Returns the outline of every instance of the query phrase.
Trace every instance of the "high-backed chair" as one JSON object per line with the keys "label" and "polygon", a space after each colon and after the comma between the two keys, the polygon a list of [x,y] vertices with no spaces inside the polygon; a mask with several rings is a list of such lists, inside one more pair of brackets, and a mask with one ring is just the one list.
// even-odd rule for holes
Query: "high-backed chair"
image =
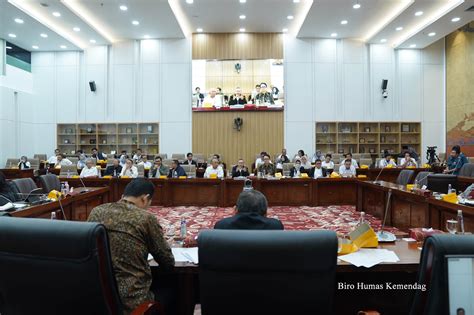
{"label": "high-backed chair", "polygon": [[332,314],[337,256],[337,237],[334,231],[274,231],[252,230],[204,230],[198,235],[200,299],[203,314],[210,315],[220,314],[232,315],[251,314]]}
{"label": "high-backed chair", "polygon": [[464,164],[461,168],[459,174],[459,176],[474,177],[474,164],[470,163],[466,164]]}
{"label": "high-backed chair", "polygon": [[72,157],[67,158],[74,164],[77,165],[79,158],[76,156]]}
{"label": "high-backed chair", "polygon": [[428,176],[431,174],[433,174],[433,172],[422,171],[417,174],[414,180],[414,182],[416,181],[420,187],[424,186],[425,184],[427,187],[428,181]]}
{"label": "high-backed chair", "polygon": [[136,165],[138,172],[138,177],[142,178],[142,176],[143,178],[145,173],[144,166],[143,164],[139,164],[137,165]]}
{"label": "high-backed chair", "polygon": [[[15,218],[1,217],[0,222],[0,284],[0,313],[21,315],[34,314],[122,314],[123,310],[114,275],[106,229],[103,225],[92,223],[24,218]],[[156,308],[157,304],[151,303]]]}
{"label": "high-backed chair", "polygon": [[167,159],[168,157],[167,153],[159,153],[155,155],[155,158],[159,156],[163,159],[161,160]]}
{"label": "high-backed chair", "polygon": [[17,158],[8,158],[5,164],[5,168],[17,168],[19,163],[19,159]]}
{"label": "high-backed chair", "polygon": [[181,162],[182,162],[186,159],[186,155],[181,153],[173,153],[171,157],[171,159],[176,159],[180,161]]}
{"label": "high-backed chair", "polygon": [[32,158],[34,159],[29,159],[30,164],[32,169],[37,170],[39,170],[40,164],[40,160],[37,158]]}
{"label": "high-backed chair", "polygon": [[446,255],[474,255],[474,235],[462,235],[436,234],[429,237],[425,240],[420,260],[417,283],[421,285],[426,285],[426,291],[415,290],[415,296],[410,315],[440,315],[449,314],[448,293],[447,260]]}
{"label": "high-backed chair", "polygon": [[47,160],[47,155],[45,154],[34,154],[34,158],[39,160],[40,162],[43,161]]}
{"label": "high-backed chair", "polygon": [[78,175],[77,165],[75,164],[71,164],[73,165],[65,165],[61,166],[60,172],[60,176],[71,176]]}
{"label": "high-backed chair", "polygon": [[289,176],[291,171],[291,168],[294,167],[294,163],[284,163],[283,165],[282,163],[283,169],[283,175],[285,176]]}
{"label": "high-backed chair", "polygon": [[191,176],[191,177],[195,177],[196,175],[196,166],[194,165],[182,165],[182,166],[188,177]]}
{"label": "high-backed chair", "polygon": [[171,159],[163,159],[162,162],[162,164],[166,166],[171,167],[171,163],[174,161]]}
{"label": "high-backed chair", "polygon": [[412,170],[407,170],[405,169],[400,172],[396,180],[396,184],[401,185],[405,185],[409,184],[414,174],[414,171]]}
{"label": "high-backed chair", "polygon": [[450,184],[453,189],[457,187],[457,177],[456,175],[448,174],[432,174],[428,176],[427,183],[428,189],[432,191],[442,193],[446,193],[448,192],[448,188]]}
{"label": "high-backed chair", "polygon": [[61,188],[61,184],[59,179],[56,175],[50,174],[46,174],[48,175],[41,175],[39,179],[44,193],[48,193],[52,190],[55,190],[60,191]]}
{"label": "high-backed chair", "polygon": [[20,178],[18,179],[13,179],[12,181],[18,190],[18,192],[26,197],[30,192],[38,188],[32,178]]}

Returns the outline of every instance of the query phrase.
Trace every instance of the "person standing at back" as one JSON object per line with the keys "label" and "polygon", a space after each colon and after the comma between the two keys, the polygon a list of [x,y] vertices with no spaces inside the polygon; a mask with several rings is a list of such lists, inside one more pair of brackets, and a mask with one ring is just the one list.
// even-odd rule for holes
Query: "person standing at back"
{"label": "person standing at back", "polygon": [[[125,188],[124,193],[120,201],[101,205],[91,211],[88,221],[102,223],[106,228],[108,233],[112,262],[119,293],[127,315],[139,305],[147,301],[156,299],[163,305],[165,309],[174,307],[170,301],[162,299],[159,290],[157,295],[151,292],[152,273],[147,259],[149,252],[158,263],[160,269],[169,269],[173,267],[175,262],[170,248],[164,237],[162,228],[154,215],[146,211],[152,200],[155,188],[151,182],[144,179],[133,179]],[[171,311],[166,314],[173,314]]]}
{"label": "person standing at back", "polygon": [[239,196],[234,213],[232,217],[222,219],[215,224],[214,229],[232,229],[255,230],[283,230],[284,228],[282,222],[277,219],[267,217],[267,211],[268,205],[266,197],[261,192],[254,190],[247,191],[243,191]]}

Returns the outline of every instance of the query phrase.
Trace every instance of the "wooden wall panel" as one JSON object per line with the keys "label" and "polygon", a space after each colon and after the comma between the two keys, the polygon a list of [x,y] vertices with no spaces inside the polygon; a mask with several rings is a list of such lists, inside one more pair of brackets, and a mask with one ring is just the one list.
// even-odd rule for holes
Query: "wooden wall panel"
{"label": "wooden wall panel", "polygon": [[[267,151],[272,156],[282,150],[284,142],[283,117],[283,111],[276,112],[193,112],[192,132],[193,152],[205,154],[207,156],[214,153],[218,153],[223,155],[223,159],[228,167],[236,163],[239,158],[244,158],[247,165],[250,167],[255,160],[255,155],[262,151]],[[243,118],[243,124],[240,132],[233,128],[233,120],[238,117]]]}
{"label": "wooden wall panel", "polygon": [[194,34],[192,38],[192,59],[217,59],[221,60],[244,59],[283,59],[283,35],[278,33],[212,33],[208,34]]}

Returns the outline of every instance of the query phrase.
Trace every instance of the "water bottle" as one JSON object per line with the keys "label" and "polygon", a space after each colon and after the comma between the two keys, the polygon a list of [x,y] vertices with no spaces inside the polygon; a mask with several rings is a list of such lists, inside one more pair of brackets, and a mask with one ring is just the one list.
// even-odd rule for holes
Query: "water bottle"
{"label": "water bottle", "polygon": [[70,190],[70,188],[68,182],[65,182],[64,187],[65,185],[65,190],[66,194],[69,194]]}
{"label": "water bottle", "polygon": [[117,172],[115,168],[114,170],[113,177],[117,177]]}
{"label": "water bottle", "polygon": [[459,232],[459,234],[464,234],[464,226],[462,210],[458,210],[457,213],[457,217]]}
{"label": "water bottle", "polygon": [[187,234],[186,220],[185,219],[181,219],[180,226],[180,237],[183,239],[185,239]]}
{"label": "water bottle", "polygon": [[365,212],[363,211],[360,212],[360,217],[358,225],[361,225],[365,223]]}
{"label": "water bottle", "polygon": [[418,184],[418,180],[415,179],[413,188],[416,189],[420,188],[419,187]]}
{"label": "water bottle", "polygon": [[71,177],[69,168],[67,171],[67,178],[70,178]]}
{"label": "water bottle", "polygon": [[56,214],[57,213],[53,211],[52,213],[51,211],[51,220],[56,220],[57,219]]}
{"label": "water bottle", "polygon": [[448,193],[449,195],[452,191],[452,184],[449,184],[448,187]]}

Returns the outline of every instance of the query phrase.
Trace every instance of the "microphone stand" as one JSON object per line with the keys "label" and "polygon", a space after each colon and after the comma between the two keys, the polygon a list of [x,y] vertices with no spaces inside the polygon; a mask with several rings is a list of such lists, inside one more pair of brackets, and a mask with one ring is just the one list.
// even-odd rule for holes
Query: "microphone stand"
{"label": "microphone stand", "polygon": [[392,233],[384,231],[385,224],[388,212],[388,210],[390,206],[392,191],[392,189],[389,189],[388,193],[387,202],[385,209],[381,230],[376,233],[379,241],[391,242],[396,240],[396,236]]}
{"label": "microphone stand", "polygon": [[84,193],[89,191],[89,190],[84,183],[81,177],[79,177],[80,181],[82,184],[84,188],[84,190],[80,193]]}
{"label": "microphone stand", "polygon": [[380,185],[382,184],[378,183],[377,182],[377,181],[384,169],[385,168],[381,168],[381,169],[376,178],[373,182],[373,184]]}

